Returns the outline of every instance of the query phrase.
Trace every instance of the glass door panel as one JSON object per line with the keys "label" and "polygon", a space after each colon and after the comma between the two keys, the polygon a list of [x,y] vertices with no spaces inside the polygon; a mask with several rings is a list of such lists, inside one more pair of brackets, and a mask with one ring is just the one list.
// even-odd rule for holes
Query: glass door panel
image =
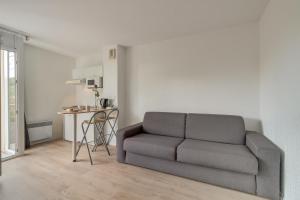
{"label": "glass door panel", "polygon": [[16,153],[17,143],[17,101],[16,103],[17,96],[16,61],[16,56],[15,52],[6,50],[1,50],[1,149],[2,159],[4,159],[14,155]]}
{"label": "glass door panel", "polygon": [[16,148],[17,124],[17,120],[16,115],[17,117],[16,96],[16,69],[15,52],[8,52],[8,83],[8,119],[9,117],[8,124],[9,131],[8,138],[8,150],[15,152]]}

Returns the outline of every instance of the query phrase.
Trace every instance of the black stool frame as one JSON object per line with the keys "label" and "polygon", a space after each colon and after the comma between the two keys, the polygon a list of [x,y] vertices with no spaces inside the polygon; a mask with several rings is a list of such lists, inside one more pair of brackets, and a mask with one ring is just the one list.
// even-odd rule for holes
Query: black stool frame
{"label": "black stool frame", "polygon": [[[90,160],[91,164],[92,165],[93,165],[93,161],[91,155],[88,142],[86,138],[86,135],[89,128],[91,124],[93,124],[99,132],[99,138],[101,141],[105,146],[106,150],[110,156],[110,154],[109,149],[108,149],[106,140],[104,134],[104,128],[106,121],[107,117],[106,116],[106,112],[105,111],[101,111],[94,113],[92,117],[90,119],[86,128],[85,130],[84,127],[85,122],[82,122],[81,126],[82,128],[83,133],[83,137],[81,141],[78,149],[76,153],[76,158],[78,154],[84,141],[86,142],[86,144]],[[102,120],[97,120],[99,119],[104,119]],[[97,116],[102,115],[99,117]]]}

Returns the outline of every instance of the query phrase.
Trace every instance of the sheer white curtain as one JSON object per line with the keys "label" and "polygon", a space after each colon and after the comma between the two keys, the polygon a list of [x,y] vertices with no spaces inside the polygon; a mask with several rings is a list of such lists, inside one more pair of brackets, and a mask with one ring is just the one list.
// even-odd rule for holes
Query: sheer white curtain
{"label": "sheer white curtain", "polygon": [[17,140],[16,155],[20,155],[24,153],[24,71],[23,56],[24,44],[25,36],[20,35],[16,33],[14,33],[0,27],[0,49],[6,49],[4,50],[14,51],[16,54],[16,66],[17,72],[16,76],[17,82],[17,96],[16,94],[17,99],[16,100],[17,104],[16,108],[18,112],[17,117]]}

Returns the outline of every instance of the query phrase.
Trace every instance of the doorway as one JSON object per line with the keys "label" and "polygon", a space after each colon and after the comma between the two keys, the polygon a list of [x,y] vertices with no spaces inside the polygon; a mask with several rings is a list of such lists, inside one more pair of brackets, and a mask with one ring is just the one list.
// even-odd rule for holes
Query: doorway
{"label": "doorway", "polygon": [[14,157],[17,151],[17,135],[18,131],[17,122],[18,117],[17,104],[17,71],[16,53],[17,52],[5,49],[1,49],[1,109],[1,159],[6,160]]}

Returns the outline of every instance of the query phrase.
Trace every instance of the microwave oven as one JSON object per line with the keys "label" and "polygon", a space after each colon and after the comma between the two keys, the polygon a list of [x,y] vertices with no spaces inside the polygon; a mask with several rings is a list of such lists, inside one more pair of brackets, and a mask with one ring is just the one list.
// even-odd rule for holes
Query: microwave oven
{"label": "microwave oven", "polygon": [[93,78],[87,78],[86,81],[86,86],[89,88],[103,88],[103,77],[95,77]]}

